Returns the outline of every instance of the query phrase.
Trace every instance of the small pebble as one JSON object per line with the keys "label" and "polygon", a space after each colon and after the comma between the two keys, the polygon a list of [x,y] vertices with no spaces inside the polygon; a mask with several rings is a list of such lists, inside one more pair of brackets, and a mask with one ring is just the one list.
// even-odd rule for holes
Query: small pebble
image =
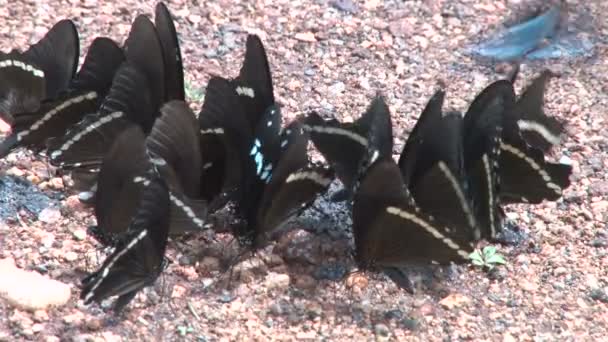
{"label": "small pebble", "polygon": [[79,241],[82,241],[86,239],[87,234],[86,230],[82,229],[78,229],[72,232],[72,233],[75,239]]}
{"label": "small pebble", "polygon": [[375,333],[381,336],[387,336],[390,334],[390,330],[389,329],[386,325],[382,324],[377,324],[375,327]]}
{"label": "small pebble", "polygon": [[38,216],[38,220],[39,220],[45,223],[49,223],[49,224],[57,222],[61,217],[62,216],[60,210],[56,208],[49,207],[42,210]]}

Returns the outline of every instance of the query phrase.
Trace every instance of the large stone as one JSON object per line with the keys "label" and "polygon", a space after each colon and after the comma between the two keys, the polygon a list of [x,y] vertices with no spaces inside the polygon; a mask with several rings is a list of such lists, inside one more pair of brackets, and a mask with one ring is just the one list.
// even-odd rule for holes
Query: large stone
{"label": "large stone", "polygon": [[4,259],[0,261],[0,298],[4,299],[11,305],[23,310],[34,311],[49,308],[47,307],[65,305],[71,296],[70,287],[66,284],[46,277],[36,272],[22,270],[16,267],[12,259]]}

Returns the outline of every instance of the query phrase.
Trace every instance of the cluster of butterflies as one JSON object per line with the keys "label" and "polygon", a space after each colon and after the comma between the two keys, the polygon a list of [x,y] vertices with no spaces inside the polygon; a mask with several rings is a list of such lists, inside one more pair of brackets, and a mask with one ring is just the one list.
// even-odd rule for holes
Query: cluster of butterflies
{"label": "cluster of butterflies", "polygon": [[[502,229],[502,204],[557,200],[568,185],[571,166],[545,161],[545,153],[559,141],[564,126],[543,112],[544,87],[551,74],[545,71],[517,98],[513,86],[516,76],[491,84],[477,96],[464,116],[457,112],[443,113],[444,91],[438,91],[428,103],[404,146],[397,164],[393,159],[392,116],[382,97],[377,97],[359,119],[349,124],[325,118],[314,112],[283,125],[280,107],[276,104],[268,60],[260,38],[248,35],[244,62],[238,76],[231,79],[214,76],[209,81],[203,106],[197,117],[185,102],[183,68],[177,35],[169,10],[161,2],[156,7],[154,23],[144,15],[137,16],[122,48],[110,38],[95,38],[78,72],[79,42],[76,28],[70,20],[59,21],[42,39],[24,52],[14,51],[0,56],[0,115],[11,127],[10,135],[0,143],[0,157],[21,146],[45,153],[52,164],[71,173],[81,200],[92,204],[98,224],[89,231],[101,244],[114,248],[98,270],[83,279],[81,297],[87,304],[118,296],[113,308],[118,312],[143,288],[154,283],[165,267],[165,250],[169,236],[209,229],[208,216],[231,202],[243,224],[235,225],[234,234],[251,248],[262,246],[285,222],[304,211],[338,178],[345,188],[333,200],[351,203],[357,262],[362,269],[382,270],[400,286],[411,290],[411,284],[400,266],[413,262],[438,263],[466,262],[476,240],[498,238]],[[308,153],[309,141],[323,155],[329,166],[310,161]]]}

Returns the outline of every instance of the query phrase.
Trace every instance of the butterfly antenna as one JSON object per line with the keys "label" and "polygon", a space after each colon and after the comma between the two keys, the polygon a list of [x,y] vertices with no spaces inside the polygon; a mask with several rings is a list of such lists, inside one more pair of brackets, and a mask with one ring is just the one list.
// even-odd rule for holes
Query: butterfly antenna
{"label": "butterfly antenna", "polygon": [[243,260],[248,253],[255,253],[255,252],[248,248],[247,248],[235,256],[232,261],[230,267],[230,271],[229,280],[227,288],[231,288],[232,282],[234,271],[235,266]]}
{"label": "butterfly antenna", "polygon": [[[168,282],[166,278],[166,274],[163,272],[161,272],[160,277],[160,302],[162,303],[165,297],[168,293],[168,286],[169,286]],[[168,262],[165,259],[162,266],[163,270],[166,269]],[[171,297],[169,294],[169,303],[171,303]]]}

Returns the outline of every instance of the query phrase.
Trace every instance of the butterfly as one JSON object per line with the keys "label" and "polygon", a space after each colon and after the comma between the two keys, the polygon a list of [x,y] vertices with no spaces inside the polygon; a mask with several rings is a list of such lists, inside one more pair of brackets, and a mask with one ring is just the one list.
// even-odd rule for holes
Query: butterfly
{"label": "butterfly", "polygon": [[11,134],[0,143],[0,156],[4,156],[17,147],[23,146],[38,150],[44,149],[47,138],[62,136],[70,126],[79,121],[84,115],[96,112],[111,86],[113,76],[124,59],[123,51],[111,39],[101,37],[94,40],[89,49],[83,64],[77,74],[71,81],[67,90],[63,92],[55,99],[42,101],[38,110],[31,112],[15,113],[11,129]]}
{"label": "butterfly", "polygon": [[384,144],[378,146],[378,152],[382,155],[392,155],[392,126],[390,122],[390,112],[382,97],[376,97],[362,116],[352,123],[342,123],[334,119],[326,121],[314,112],[310,113],[305,120],[304,128],[310,134],[311,140],[317,149],[325,158],[336,172],[336,176],[340,179],[344,186],[344,193],[340,193],[333,199],[337,201],[351,198],[358,174],[364,167],[365,163],[364,158],[369,144],[368,139],[372,125],[377,124],[382,133]]}
{"label": "butterfly", "polygon": [[104,245],[114,245],[127,229],[140,201],[144,187],[141,181],[137,183],[132,180],[138,177],[144,177],[149,173],[153,166],[148,155],[145,143],[145,136],[141,128],[136,125],[132,125],[119,134],[109,150],[104,156],[99,171],[96,184],[96,191],[94,199],[94,209],[97,225],[89,229],[93,236]]}
{"label": "butterfly", "polygon": [[146,148],[151,161],[159,173],[168,184],[170,191],[170,198],[172,203],[171,234],[177,234],[189,231],[203,230],[207,211],[207,201],[202,197],[201,190],[202,157],[196,118],[194,114],[185,102],[176,100],[165,103],[161,108],[161,115],[156,121],[150,133],[146,138]]}
{"label": "butterfly", "polygon": [[543,85],[549,74],[544,72],[524,93],[520,98],[516,100],[512,82],[504,80],[495,82],[482,91],[471,104],[469,111],[474,112],[479,104],[487,102],[489,98],[496,94],[501,93],[506,105],[502,118],[502,130],[499,143],[499,156],[496,175],[500,181],[500,187],[497,195],[503,204],[514,203],[539,203],[545,200],[553,201],[560,198],[563,190],[570,185],[569,177],[573,168],[569,165],[545,161],[544,151],[548,150],[552,145],[558,143],[563,128],[562,124],[552,118],[545,115],[542,108]]}
{"label": "butterfly", "polygon": [[202,191],[206,199],[218,198],[220,202],[213,206],[221,205],[222,200],[241,198],[240,187],[243,165],[249,157],[243,157],[242,152],[250,148],[250,139],[263,114],[271,107],[275,105],[271,75],[268,61],[264,47],[259,37],[252,35],[248,35],[246,43],[246,50],[243,64],[238,76],[232,80],[216,76],[212,77],[207,86],[205,100],[199,116],[199,122],[201,142],[201,151],[203,157]]}
{"label": "butterfly", "polygon": [[204,230],[206,211],[206,202],[199,200],[198,187],[200,169],[200,157],[196,119],[185,103],[181,101],[171,101],[161,108],[162,115],[156,121],[149,135],[145,135],[139,126],[132,124],[120,134],[104,158],[100,168],[95,199],[95,213],[98,225],[90,231],[102,244],[109,245],[126,230],[142,192],[142,183],[134,183],[132,179],[146,177],[152,168],[168,185],[171,204],[170,234],[180,234],[186,231]]}
{"label": "butterfly", "polygon": [[128,36],[123,47],[126,58],[126,60],[141,71],[148,81],[152,96],[152,103],[154,108],[158,108],[169,99],[167,95],[168,91],[168,87],[165,83],[167,71],[165,68],[165,59],[162,44],[157,31],[154,25],[146,15],[140,15],[135,18]]}
{"label": "butterfly", "polygon": [[112,254],[107,257],[98,271],[90,274],[83,279],[80,297],[86,305],[94,302],[98,303],[109,297],[118,296],[113,308],[116,313],[120,312],[135,296],[142,289],[153,284],[165,267],[164,255],[167,243],[169,228],[170,205],[169,192],[166,184],[159,177],[137,178],[132,181],[143,183],[144,188],[141,199],[125,235],[116,245]]}
{"label": "butterfly", "polygon": [[79,40],[76,28],[71,20],[61,20],[50,29],[41,40],[30,46],[24,53],[14,50],[6,54],[0,52],[0,113],[2,113],[2,120],[11,125],[16,119],[12,116],[18,113],[30,113],[38,110],[41,102],[46,99],[54,99],[67,88],[77,69],[79,56]]}
{"label": "butterfly", "polygon": [[502,80],[493,83],[487,87],[473,100],[464,117],[464,126],[463,130],[465,157],[465,170],[467,174],[468,187],[475,212],[481,228],[480,237],[494,239],[502,230],[502,223],[500,203],[500,188],[503,172],[501,158],[501,148],[506,114],[513,108],[515,96],[512,87],[509,82]]}
{"label": "butterfly", "polygon": [[297,215],[313,203],[318,195],[326,191],[333,180],[333,171],[327,168],[310,165],[307,153],[308,138],[300,122],[296,120],[280,131],[280,112],[276,107],[272,107],[267,110],[256,130],[248,155],[249,159],[244,164],[242,183],[243,196],[237,201],[237,208],[247,224],[244,230],[236,232],[243,241],[251,243],[255,246],[263,244],[272,232],[279,229],[289,219]]}
{"label": "butterfly", "polygon": [[199,116],[201,161],[203,168],[201,175],[201,195],[209,201],[225,193],[225,197],[233,197],[240,183],[242,171],[242,164],[241,153],[250,147],[247,140],[252,133],[252,129],[242,106],[239,101],[239,97],[231,81],[220,77],[213,77],[209,80],[206,90],[205,100]]}
{"label": "butterfly", "polygon": [[472,206],[472,199],[468,191],[467,176],[465,168],[466,153],[463,142],[464,130],[464,122],[461,114],[457,112],[443,113],[442,108],[445,95],[444,90],[440,90],[430,99],[415,125],[405,144],[399,159],[398,164],[404,183],[417,206],[424,213],[433,217],[436,225],[448,226],[466,236],[472,241],[479,237],[480,233],[476,216]]}
{"label": "butterfly", "polygon": [[561,197],[563,190],[569,187],[572,170],[572,166],[560,163],[549,162],[545,160],[545,153],[560,142],[564,127],[562,123],[544,113],[543,106],[543,100],[546,84],[549,78],[553,76],[550,71],[545,70],[527,87],[518,99],[513,109],[507,113],[501,146],[501,200],[505,203],[539,203],[545,200],[555,201]]}
{"label": "butterfly", "polygon": [[473,249],[469,233],[463,230],[440,224],[431,216],[423,212],[416,204],[404,183],[401,170],[391,157],[385,156],[375,159],[371,158],[371,164],[363,175],[354,196],[352,213],[355,244],[355,258],[360,268],[381,270],[388,274],[401,287],[413,293],[413,288],[406,274],[400,268],[412,263],[434,264],[465,263]]}

